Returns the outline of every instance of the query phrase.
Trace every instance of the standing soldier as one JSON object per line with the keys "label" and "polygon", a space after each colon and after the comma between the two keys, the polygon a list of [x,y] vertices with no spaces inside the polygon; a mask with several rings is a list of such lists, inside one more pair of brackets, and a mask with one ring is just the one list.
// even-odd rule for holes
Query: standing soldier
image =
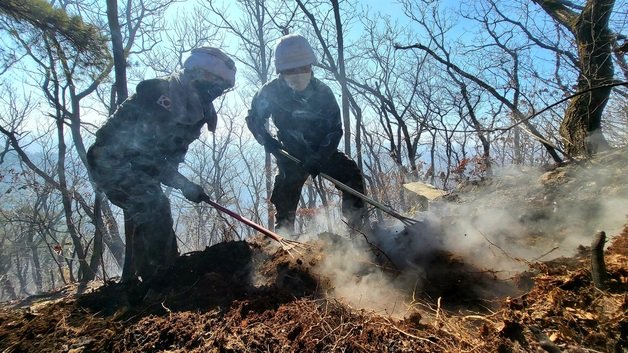
{"label": "standing soldier", "polygon": [[[275,51],[275,66],[279,77],[264,85],[254,97],[246,119],[248,127],[260,144],[264,145],[267,151],[274,154],[278,164],[278,174],[275,179],[271,200],[276,209],[276,230],[289,234],[294,232],[295,215],[303,184],[309,175],[316,176],[322,172],[364,194],[363,176],[356,163],[337,149],[343,133],[339,106],[330,88],[312,75],[312,64],[316,64],[316,57],[308,41],[300,35],[290,34],[279,38]],[[365,206],[363,200],[348,193],[342,193],[342,210],[351,228],[361,228],[365,215]],[[277,130],[277,138],[273,137],[265,128],[266,123],[270,116]],[[298,164],[278,153],[278,149],[282,149],[303,162]]]}
{"label": "standing soldier", "polygon": [[169,200],[162,190],[162,184],[179,189],[188,200],[198,203],[204,192],[200,186],[190,181],[178,171],[178,164],[183,162],[189,145],[200,136],[202,127],[206,124],[210,132],[216,131],[217,117],[212,101],[234,86],[236,70],[234,61],[217,48],[205,47],[194,49],[184,63],[183,69],[167,78],[146,80],[139,83],[135,94],[125,101],[97,133],[95,142],[88,152],[88,168],[92,179],[98,188],[104,192],[112,203],[122,208],[124,214],[126,249],[122,279],[127,280],[138,276],[144,279],[153,275],[161,268],[170,266],[178,256],[178,252]]}

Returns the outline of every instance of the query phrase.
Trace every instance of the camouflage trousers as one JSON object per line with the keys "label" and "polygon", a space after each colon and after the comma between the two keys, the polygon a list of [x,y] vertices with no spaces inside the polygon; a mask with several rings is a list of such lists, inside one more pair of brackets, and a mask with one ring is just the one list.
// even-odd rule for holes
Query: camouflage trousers
{"label": "camouflage trousers", "polygon": [[138,276],[146,278],[155,274],[158,269],[170,266],[178,256],[178,252],[169,199],[163,192],[160,181],[153,176],[125,161],[102,157],[90,149],[88,156],[88,165],[91,177],[99,190],[105,193],[110,201],[123,210],[125,226],[125,259],[122,277],[124,281]]}
{"label": "camouflage trousers", "polygon": [[[277,156],[278,173],[276,177],[271,197],[271,201],[276,209],[276,227],[286,229],[289,233],[293,232],[297,206],[301,195],[301,191],[309,173],[298,164],[281,155]],[[326,174],[361,193],[365,192],[362,173],[355,162],[347,157],[344,153],[336,151],[321,165],[320,172]],[[342,192],[342,213],[351,227],[360,228],[366,216],[366,207],[362,199],[346,192]]]}

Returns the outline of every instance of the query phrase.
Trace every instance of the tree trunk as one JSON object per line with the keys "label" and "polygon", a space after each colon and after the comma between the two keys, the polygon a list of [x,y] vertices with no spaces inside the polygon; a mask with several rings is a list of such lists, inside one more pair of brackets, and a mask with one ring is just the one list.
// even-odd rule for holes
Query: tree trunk
{"label": "tree trunk", "polygon": [[[93,279],[93,274],[86,260],[86,252],[81,241],[81,238],[76,228],[73,220],[72,199],[68,187],[66,177],[66,168],[65,163],[67,148],[64,139],[64,121],[58,117],[56,122],[57,128],[57,135],[59,140],[58,145],[58,153],[57,170],[59,182],[62,192],[61,191],[62,202],[67,230],[72,240],[79,262],[79,279],[86,282]],[[63,116],[58,111],[57,116]]]}
{"label": "tree trunk", "polygon": [[107,8],[107,15],[111,36],[115,75],[116,103],[119,104],[123,102],[127,97],[128,93],[126,81],[126,59],[122,42],[122,36],[118,19],[118,9],[116,0],[106,0]]}
{"label": "tree trunk", "polygon": [[[534,0],[553,18],[571,31],[574,35],[577,46],[580,70],[577,87],[580,92],[613,82],[612,47],[612,37],[608,25],[614,5],[614,0],[588,0],[583,10],[579,15],[572,11],[560,2],[553,0]],[[573,156],[593,154],[608,147],[608,143],[602,134],[601,129],[602,114],[611,92],[611,87],[594,89],[590,92],[580,95],[571,100],[559,131],[564,141],[566,153]]]}
{"label": "tree trunk", "polygon": [[103,200],[101,206],[102,215],[104,223],[106,223],[106,231],[103,231],[103,240],[111,252],[119,267],[122,268],[124,259],[124,249],[125,245],[119,232],[118,223],[115,218],[109,204],[106,200]]}
{"label": "tree trunk", "polygon": [[37,244],[34,242],[33,235],[34,230],[29,226],[28,232],[30,233],[25,236],[28,242],[28,246],[31,252],[32,261],[33,265],[32,274],[33,281],[36,287],[37,292],[41,292],[43,288],[42,272],[38,248]]}
{"label": "tree trunk", "polygon": [[330,0],[333,8],[336,28],[336,33],[338,48],[338,77],[341,88],[341,92],[342,96],[341,101],[342,116],[345,133],[344,136],[344,153],[351,157],[351,125],[349,105],[349,94],[346,77],[344,53],[344,44],[342,24],[340,13],[340,6],[338,0]]}
{"label": "tree trunk", "polygon": [[28,266],[26,265],[22,266],[22,260],[21,262],[20,254],[16,253],[15,254],[15,273],[18,280],[19,286],[18,296],[21,296],[25,294],[28,294],[27,287],[25,272],[27,272],[27,268],[23,268]]}
{"label": "tree trunk", "polygon": [[[103,232],[105,229],[102,219],[101,205],[105,202],[104,198],[102,194],[97,192],[96,195],[94,205],[94,216],[95,229],[93,241],[92,246],[92,251],[91,258],[89,264],[90,269],[91,273],[96,274],[102,262],[103,250]],[[103,280],[105,279],[105,270],[106,269],[102,268]]]}
{"label": "tree trunk", "polygon": [[363,129],[362,122],[363,121],[362,114],[362,110],[358,104],[356,103],[354,99],[351,99],[354,112],[355,117],[356,115],[355,136],[356,156],[356,160],[358,167],[361,171],[363,170],[362,149],[362,127]]}
{"label": "tree trunk", "polygon": [[[13,300],[17,299],[17,295],[13,286],[10,280],[9,279],[7,274],[3,274],[0,278],[0,285],[2,289],[1,288],[0,295],[1,293],[0,298],[4,300],[7,299],[9,300]],[[9,297],[7,298],[5,297],[5,293]]]}

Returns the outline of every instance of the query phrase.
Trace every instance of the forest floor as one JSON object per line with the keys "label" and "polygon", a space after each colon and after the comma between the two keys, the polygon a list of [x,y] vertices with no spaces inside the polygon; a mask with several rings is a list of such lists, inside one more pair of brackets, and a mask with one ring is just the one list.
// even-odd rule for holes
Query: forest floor
{"label": "forest floor", "polygon": [[[593,161],[575,162],[543,172],[515,175],[503,173],[489,180],[469,183],[436,202],[431,215],[414,227],[380,227],[365,246],[352,246],[364,238],[326,233],[303,239],[308,249],[288,252],[264,239],[223,243],[181,256],[175,266],[152,281],[128,283],[113,281],[66,286],[55,291],[2,304],[0,308],[0,352],[430,352],[628,352],[628,226],[626,222],[628,199],[626,149],[601,155]],[[598,229],[605,229],[608,242],[604,254],[607,277],[602,289],[593,285],[591,269],[591,240]],[[445,240],[445,233],[464,235],[451,241]],[[443,237],[436,243],[426,237]],[[500,222],[511,217],[514,222]],[[432,226],[433,217],[440,219]]]}

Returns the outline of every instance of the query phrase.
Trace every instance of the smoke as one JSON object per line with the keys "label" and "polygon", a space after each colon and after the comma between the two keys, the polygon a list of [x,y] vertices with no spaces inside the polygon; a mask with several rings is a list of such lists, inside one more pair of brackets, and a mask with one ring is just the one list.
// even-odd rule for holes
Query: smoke
{"label": "smoke", "polygon": [[392,279],[375,265],[375,261],[370,250],[363,241],[356,239],[351,240],[345,239],[330,242],[326,249],[324,260],[319,268],[320,274],[331,280],[333,291],[328,295],[349,304],[356,309],[368,309],[379,313],[393,315],[404,309],[404,297],[403,292],[399,291]]}
{"label": "smoke", "polygon": [[[592,164],[563,167],[548,173],[533,169],[498,169],[489,183],[468,187],[455,193],[458,197],[431,202],[429,211],[414,215],[420,222],[412,226],[406,226],[396,222],[378,225],[369,236],[369,242],[389,257],[376,257],[377,252],[360,236],[339,235],[342,241],[335,241],[326,249],[320,270],[321,274],[331,279],[333,288],[329,295],[345,301],[356,308],[373,310],[393,315],[404,314],[416,292],[424,292],[453,299],[462,292],[474,294],[479,300],[511,294],[515,287],[505,282],[529,268],[529,264],[563,256],[572,257],[580,245],[589,246],[596,230],[605,230],[610,239],[622,229],[628,214],[628,175],[624,156],[603,165]],[[401,273],[394,276],[375,265],[385,264],[389,259]]]}

